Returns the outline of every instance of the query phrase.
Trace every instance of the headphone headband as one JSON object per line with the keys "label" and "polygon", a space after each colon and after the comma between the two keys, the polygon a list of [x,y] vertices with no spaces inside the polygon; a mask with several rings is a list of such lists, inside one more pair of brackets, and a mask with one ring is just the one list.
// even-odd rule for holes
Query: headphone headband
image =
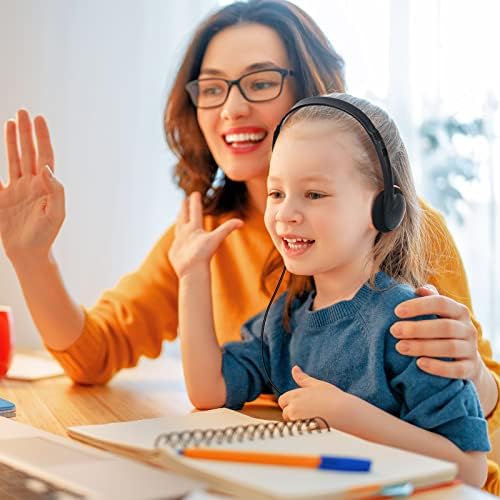
{"label": "headphone headband", "polygon": [[303,98],[291,108],[283,117],[274,131],[272,145],[273,149],[284,122],[291,114],[299,109],[309,106],[325,106],[341,110],[353,117],[364,129],[368,134],[375,148],[382,170],[384,190],[376,196],[372,209],[372,218],[375,228],[382,233],[393,231],[402,222],[406,209],[406,201],[400,189],[394,186],[393,173],[387,149],[380,133],[367,115],[357,107],[349,102],[338,98],[327,96]]}
{"label": "headphone headband", "polygon": [[395,193],[393,174],[387,149],[380,133],[370,119],[364,112],[354,105],[347,101],[333,97],[327,96],[318,96],[305,98],[297,102],[282,118],[274,131],[272,143],[272,149],[273,149],[282,127],[287,118],[296,111],[302,108],[310,106],[324,106],[341,110],[350,115],[361,125],[368,134],[375,148],[382,170],[384,186],[384,199],[387,195],[393,198]]}

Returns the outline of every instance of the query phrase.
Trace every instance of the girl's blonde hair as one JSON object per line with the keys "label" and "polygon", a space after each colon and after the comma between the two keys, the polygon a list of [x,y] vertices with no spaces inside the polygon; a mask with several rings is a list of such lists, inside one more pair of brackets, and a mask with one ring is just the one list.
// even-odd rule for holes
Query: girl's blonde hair
{"label": "girl's blonde hair", "polygon": [[[370,257],[374,261],[369,282],[374,286],[376,272],[383,271],[396,280],[417,287],[425,283],[431,272],[422,222],[424,216],[417,197],[407,152],[396,125],[386,112],[368,101],[341,93],[334,93],[328,95],[349,102],[365,113],[370,119],[382,137],[388,152],[393,174],[394,182],[400,189],[406,201],[406,212],[400,225],[390,233],[378,233]],[[383,176],[381,166],[374,146],[368,134],[358,121],[342,110],[325,106],[311,105],[300,109],[290,115],[281,127],[282,132],[298,123],[309,121],[327,121],[331,123],[333,132],[349,134],[353,138],[356,145],[352,153],[356,164],[368,186],[379,192],[383,190]],[[290,311],[293,300],[314,289],[313,277],[290,274],[287,286],[287,295],[284,320],[288,328]],[[283,264],[282,257],[274,250],[268,259],[263,274],[262,284],[266,290],[267,277]]]}

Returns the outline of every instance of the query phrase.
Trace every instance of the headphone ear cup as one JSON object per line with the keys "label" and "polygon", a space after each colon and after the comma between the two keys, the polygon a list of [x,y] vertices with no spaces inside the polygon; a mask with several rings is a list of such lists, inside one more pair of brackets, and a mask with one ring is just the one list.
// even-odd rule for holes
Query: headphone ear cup
{"label": "headphone ear cup", "polygon": [[372,210],[372,221],[374,226],[377,231],[384,233],[388,231],[385,225],[384,206],[384,191],[381,191],[376,197],[373,203]]}
{"label": "headphone ear cup", "polygon": [[400,188],[395,186],[394,189],[394,195],[391,201],[390,207],[386,207],[386,225],[389,229],[391,231],[397,228],[401,223],[405,215],[406,211],[406,201],[404,196]]}
{"label": "headphone ear cup", "polygon": [[384,191],[380,192],[375,198],[372,209],[372,221],[375,228],[382,233],[387,233],[397,228],[400,224],[406,212],[406,201],[399,187],[394,186],[394,192],[393,196],[389,198],[388,202],[385,201]]}

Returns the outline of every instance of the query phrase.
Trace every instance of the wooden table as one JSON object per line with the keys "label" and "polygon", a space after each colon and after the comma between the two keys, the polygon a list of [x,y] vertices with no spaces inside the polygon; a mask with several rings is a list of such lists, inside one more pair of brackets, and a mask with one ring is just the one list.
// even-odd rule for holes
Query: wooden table
{"label": "wooden table", "polygon": [[[15,403],[17,408],[16,420],[53,433],[66,436],[66,427],[74,425],[96,424],[157,417],[168,415],[182,415],[194,410],[187,396],[182,376],[182,368],[179,360],[171,357],[164,356],[156,360],[143,359],[137,368],[121,371],[107,386],[81,386],[73,384],[68,378],[64,376],[32,382],[23,382],[4,379],[0,381],[0,396]],[[444,499],[457,500],[486,499],[495,497],[463,484],[452,488],[419,494],[416,498],[424,500]],[[271,418],[278,419],[280,414],[276,408],[259,406],[250,404],[245,407],[244,413],[262,418]],[[206,493],[206,499],[223,498]]]}

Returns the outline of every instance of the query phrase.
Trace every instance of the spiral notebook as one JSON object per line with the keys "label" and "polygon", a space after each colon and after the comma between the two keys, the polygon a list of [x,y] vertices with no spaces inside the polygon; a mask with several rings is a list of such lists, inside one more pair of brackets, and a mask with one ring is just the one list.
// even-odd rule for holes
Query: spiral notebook
{"label": "spiral notebook", "polygon": [[[416,487],[437,485],[454,479],[457,471],[455,464],[369,442],[336,430],[327,431],[308,428],[301,425],[290,425],[285,428],[274,422],[258,419],[227,409],[218,409],[186,415],[99,425],[69,427],[68,434],[78,440],[204,480],[218,490],[243,498],[262,499],[308,499],[365,498],[368,491],[372,491],[374,486],[381,487],[410,482]],[[199,444],[227,449],[283,453],[330,454],[368,458],[373,462],[369,473],[352,473],[281,466],[220,462],[182,457],[178,452],[179,447]]]}

